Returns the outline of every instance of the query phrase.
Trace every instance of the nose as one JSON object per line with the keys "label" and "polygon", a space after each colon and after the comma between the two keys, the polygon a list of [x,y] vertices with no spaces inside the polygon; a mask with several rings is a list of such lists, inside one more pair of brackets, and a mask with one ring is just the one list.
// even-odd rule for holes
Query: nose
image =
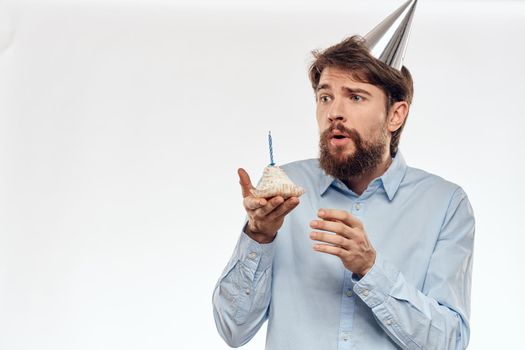
{"label": "nose", "polygon": [[336,121],[340,121],[344,123],[346,122],[346,118],[344,116],[337,114],[338,115],[333,115],[329,114],[328,119],[330,123],[334,123]]}
{"label": "nose", "polygon": [[338,99],[334,99],[328,111],[328,119],[330,123],[335,123],[333,122],[339,121],[345,123],[347,119],[344,115],[343,107],[342,102],[339,102]]}

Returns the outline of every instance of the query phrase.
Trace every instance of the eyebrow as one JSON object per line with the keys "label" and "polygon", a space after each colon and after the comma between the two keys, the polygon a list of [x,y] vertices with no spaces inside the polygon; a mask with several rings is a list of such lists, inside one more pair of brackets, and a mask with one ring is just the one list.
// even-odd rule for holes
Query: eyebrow
{"label": "eyebrow", "polygon": [[[355,94],[363,94],[372,97],[372,94],[364,89],[358,88],[343,87],[344,90],[350,93]],[[317,92],[321,90],[326,89],[331,90],[331,86],[328,84],[322,84],[318,86],[316,90]]]}
{"label": "eyebrow", "polygon": [[330,85],[328,84],[321,84],[323,85],[319,85],[316,90],[317,91],[324,89],[331,89]]}

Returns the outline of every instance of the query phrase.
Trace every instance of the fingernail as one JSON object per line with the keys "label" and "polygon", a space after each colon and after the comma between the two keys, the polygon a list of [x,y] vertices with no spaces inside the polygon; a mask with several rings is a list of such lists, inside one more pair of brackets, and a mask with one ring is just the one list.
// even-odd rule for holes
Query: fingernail
{"label": "fingernail", "polygon": [[324,216],[325,215],[325,211],[323,210],[319,210],[318,212],[318,216]]}
{"label": "fingernail", "polygon": [[315,238],[316,234],[315,232],[311,232],[310,234],[310,238]]}
{"label": "fingernail", "polygon": [[315,221],[311,221],[310,224],[311,227],[317,227],[318,225],[317,221],[313,220]]}

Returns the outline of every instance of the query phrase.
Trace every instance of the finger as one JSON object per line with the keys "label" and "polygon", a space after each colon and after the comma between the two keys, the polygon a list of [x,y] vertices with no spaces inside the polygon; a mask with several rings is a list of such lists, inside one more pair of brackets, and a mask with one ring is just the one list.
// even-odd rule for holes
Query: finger
{"label": "finger", "polygon": [[242,194],[244,198],[251,195],[251,194],[250,190],[254,188],[251,182],[250,178],[248,174],[243,168],[239,168],[238,170],[239,182],[241,186],[242,192]]}
{"label": "finger", "polygon": [[300,202],[298,198],[296,197],[291,197],[287,199],[267,216],[270,219],[277,219],[281,217],[285,216],[289,213],[296,207],[297,207]]}
{"label": "finger", "polygon": [[316,229],[332,232],[343,236],[347,238],[352,238],[353,233],[351,228],[345,224],[339,221],[314,220],[310,222],[310,227]]}
{"label": "finger", "polygon": [[266,204],[255,211],[255,216],[258,218],[264,218],[269,214],[276,208],[284,202],[284,198],[280,196],[275,196],[275,197],[268,199]]}
{"label": "finger", "polygon": [[249,196],[250,197],[245,197],[243,200],[243,204],[246,210],[256,210],[263,207],[267,204],[267,200],[264,198]]}
{"label": "finger", "polygon": [[321,208],[317,213],[319,217],[325,220],[334,221],[340,221],[349,226],[350,227],[356,227],[363,228],[362,222],[348,212],[342,210]]}
{"label": "finger", "polygon": [[346,249],[348,245],[349,241],[349,240],[339,235],[323,232],[317,232],[315,231],[310,233],[310,238],[315,241],[326,243],[341,247]]}
{"label": "finger", "polygon": [[330,245],[324,244],[314,244],[313,249],[319,252],[330,254],[336,256],[340,257],[338,258],[343,258],[346,253],[347,253],[344,249]]}

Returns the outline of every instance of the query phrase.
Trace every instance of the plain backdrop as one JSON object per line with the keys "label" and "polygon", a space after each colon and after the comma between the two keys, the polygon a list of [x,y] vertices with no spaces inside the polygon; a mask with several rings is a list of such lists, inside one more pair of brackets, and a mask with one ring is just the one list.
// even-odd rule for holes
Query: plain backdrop
{"label": "plain backdrop", "polygon": [[[214,327],[211,300],[213,288],[236,243],[244,217],[236,170],[241,165],[257,180],[268,163],[267,132],[272,131],[277,164],[317,156],[318,130],[315,122],[314,99],[306,74],[311,50],[324,48],[352,34],[364,34],[402,3],[394,0],[296,1],[124,1],[38,0],[0,2],[0,350],[119,349],[227,349]],[[409,165],[430,171],[462,186],[470,197],[477,220],[472,297],[471,349],[513,349],[522,343],[523,289],[523,177],[524,121],[525,3],[518,1],[419,1],[405,63],[415,79],[415,98],[400,147]],[[264,348],[265,326],[245,349]]]}

